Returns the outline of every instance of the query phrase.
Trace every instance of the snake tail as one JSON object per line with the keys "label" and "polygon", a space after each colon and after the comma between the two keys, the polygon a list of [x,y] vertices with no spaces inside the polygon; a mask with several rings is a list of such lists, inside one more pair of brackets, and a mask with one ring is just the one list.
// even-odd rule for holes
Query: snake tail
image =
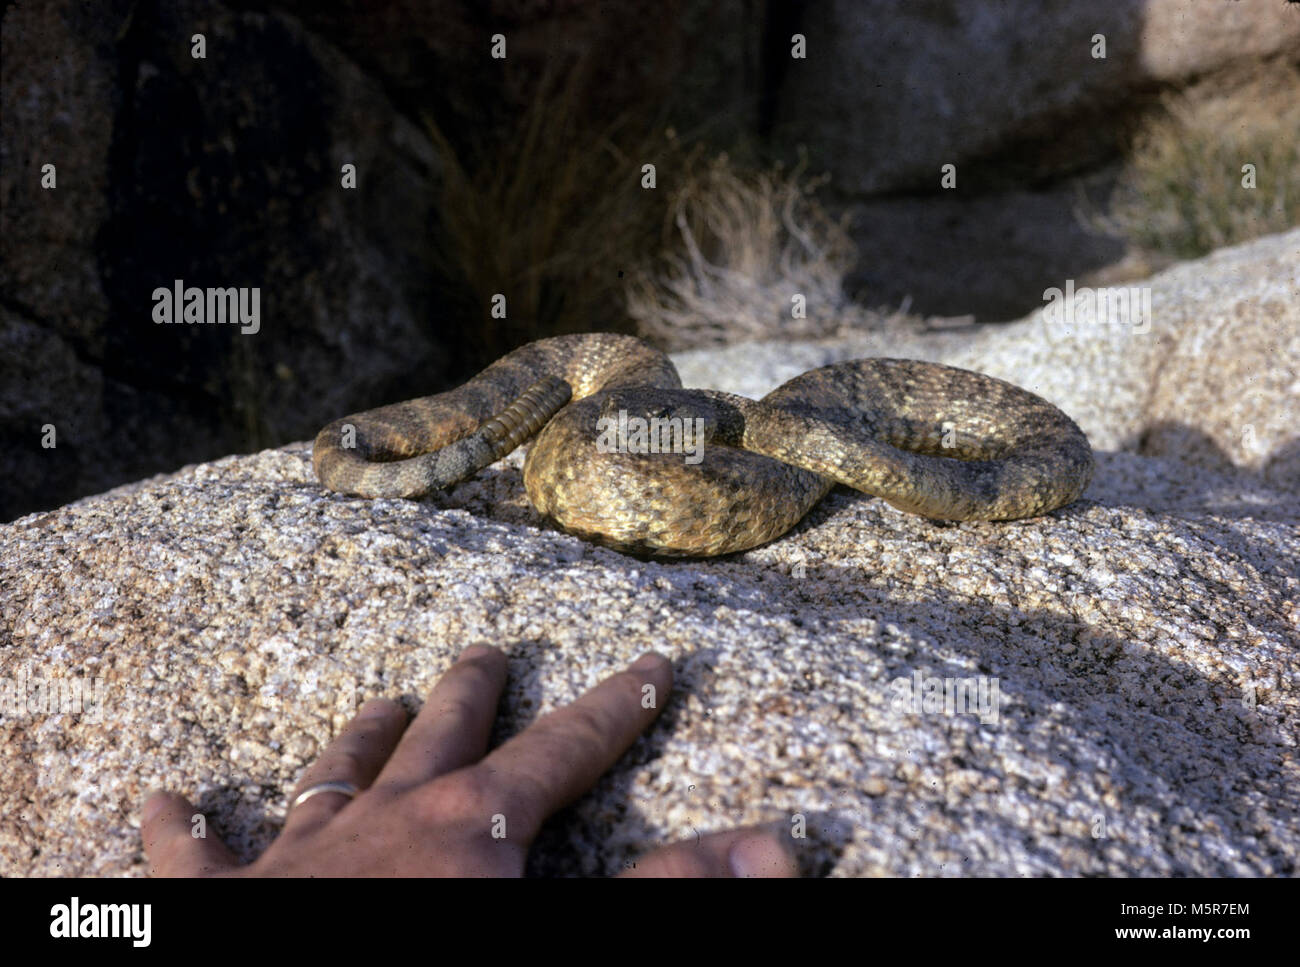
{"label": "snake tail", "polygon": [[[319,433],[314,444],[313,460],[319,480],[334,491],[367,498],[412,498],[465,481],[534,436],[572,397],[570,383],[549,374],[537,380],[500,412],[458,439],[430,448],[430,452],[409,454],[410,446],[390,439],[383,416],[393,419],[395,413],[404,425],[411,419],[399,409],[431,406],[436,397],[411,401],[368,414],[333,422]],[[355,437],[354,446],[346,446],[344,441]]]}

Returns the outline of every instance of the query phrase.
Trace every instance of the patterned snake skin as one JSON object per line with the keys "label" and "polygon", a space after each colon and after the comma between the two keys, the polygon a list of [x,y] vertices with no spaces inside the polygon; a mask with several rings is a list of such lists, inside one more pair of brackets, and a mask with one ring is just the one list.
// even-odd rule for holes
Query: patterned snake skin
{"label": "patterned snake skin", "polygon": [[[837,482],[876,496],[909,513],[944,520],[1007,520],[1040,515],[1072,502],[1085,490],[1095,466],[1084,432],[1062,411],[1026,390],[986,375],[926,362],[886,358],[845,362],[806,372],[757,401],[720,392],[684,389],[668,357],[634,337],[595,333],[542,339],[511,352],[458,389],[345,417],[319,431],[312,458],[318,478],[329,489],[365,497],[415,497],[466,479],[537,434],[524,466],[524,485],[533,507],[572,533],[623,551],[674,556],[710,556],[752,548],[778,537],[799,521]],[[659,425],[704,427],[702,451],[682,436],[647,447],[645,437],[610,435],[622,412],[627,427],[641,420],[703,421]],[[678,452],[647,452],[674,443]],[[612,441],[625,452],[608,452]]]}

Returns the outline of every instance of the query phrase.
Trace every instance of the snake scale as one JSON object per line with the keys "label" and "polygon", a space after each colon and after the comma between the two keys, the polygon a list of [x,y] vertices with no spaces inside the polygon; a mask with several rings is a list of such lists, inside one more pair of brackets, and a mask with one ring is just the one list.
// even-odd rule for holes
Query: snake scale
{"label": "snake scale", "polygon": [[[319,480],[331,490],[364,497],[416,497],[468,478],[536,435],[522,474],[531,505],[570,532],[626,552],[672,556],[710,556],[752,548],[786,533],[837,483],[877,496],[906,512],[941,520],[1009,520],[1045,514],[1078,498],[1091,478],[1095,464],[1086,436],[1064,412],[1027,390],[983,374],[922,361],[878,358],[844,362],[805,372],[757,401],[716,391],[684,390],[669,357],[633,336],[593,333],[546,338],[526,345],[501,358],[467,383],[448,392],[378,408],[333,421],[315,437],[313,464]],[[703,445],[687,451],[688,437],[670,433],[678,427],[703,428]],[[653,425],[663,429],[658,447],[635,431]],[[610,436],[621,415],[632,433]]]}

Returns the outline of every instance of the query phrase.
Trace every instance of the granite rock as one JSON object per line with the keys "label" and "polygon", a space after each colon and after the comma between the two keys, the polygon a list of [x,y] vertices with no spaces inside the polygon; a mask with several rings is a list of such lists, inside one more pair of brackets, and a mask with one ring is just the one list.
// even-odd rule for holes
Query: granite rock
{"label": "granite rock", "polygon": [[[661,718],[590,794],[548,826],[529,861],[536,874],[612,873],[655,845],[758,821],[790,829],[806,872],[835,875],[1295,875],[1300,847],[1296,738],[1300,733],[1300,535],[1295,470],[1298,231],[1228,250],[1152,279],[1150,325],[1050,322],[1039,313],[1014,326],[820,344],[748,347],[679,356],[685,379],[761,394],[792,372],[854,353],[910,355],[984,369],[1045,394],[1077,417],[1098,450],[1099,472],[1082,500],[1044,518],[1007,524],[925,522],[858,493],[834,491],[789,536],[725,559],[662,563],[625,556],[550,529],[524,501],[519,451],[453,491],[421,501],[351,499],[324,492],[313,479],[307,443],[195,465],[0,527],[0,739],[0,873],[6,875],[143,874],[140,801],[157,785],[186,792],[240,856],[253,857],[276,833],[295,779],[366,697],[398,696],[413,708],[464,646],[485,641],[507,649],[511,670],[496,737],[509,736],[653,647],[674,659],[678,685]],[[940,700],[961,684],[966,702]]]}

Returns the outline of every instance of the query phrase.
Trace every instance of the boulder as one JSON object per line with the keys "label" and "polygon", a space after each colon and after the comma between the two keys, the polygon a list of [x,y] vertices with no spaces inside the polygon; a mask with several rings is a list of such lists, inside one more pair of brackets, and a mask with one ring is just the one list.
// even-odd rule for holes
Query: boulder
{"label": "boulder", "polygon": [[1033,316],[1014,326],[855,343],[750,346],[678,356],[686,380],[761,394],[794,371],[854,353],[918,356],[986,370],[1046,395],[1077,418],[1098,450],[1099,471],[1083,499],[1044,518],[1008,523],[928,523],[859,493],[835,491],[786,537],[732,558],[664,563],[625,556],[546,527],[524,500],[518,452],[452,491],[420,501],[351,499],[325,492],[313,478],[308,443],[189,467],[0,526],[0,742],[0,875],[140,875],[145,869],[138,829],[141,799],[158,785],[187,793],[241,857],[252,858],[276,835],[294,781],[366,697],[386,694],[416,707],[460,650],[479,641],[506,648],[511,672],[495,738],[507,737],[652,647],[674,659],[678,683],[662,717],[590,794],[551,823],[529,859],[534,874],[613,873],[658,844],[754,822],[790,830],[805,872],[845,876],[1054,875],[1295,875],[1300,848],[1294,769],[1300,710],[1295,645],[1300,633],[1300,517],[1294,473],[1300,231],[1229,249],[1151,279],[1150,319],[1121,318]]}
{"label": "boulder", "polygon": [[[0,520],[212,455],[306,436],[322,413],[354,409],[382,396],[423,393],[447,368],[447,354],[430,321],[439,319],[438,285],[430,269],[437,162],[425,133],[396,110],[379,84],[290,16],[184,0],[166,4],[22,4],[4,9],[2,161],[0,165],[0,471],[8,482],[0,496]],[[178,280],[187,287],[259,289],[260,328],[247,334],[225,325],[158,325],[153,292]],[[342,187],[344,164],[356,165],[356,190]],[[42,166],[55,165],[56,187],[42,188]],[[195,34],[204,36],[207,58],[190,56]],[[402,366],[392,363],[392,346],[402,346]]]}
{"label": "boulder", "polygon": [[901,5],[885,0],[823,0],[805,5],[800,18],[788,26],[805,36],[805,57],[789,59],[779,96],[775,135],[781,143],[805,142],[831,169],[843,190],[857,194],[938,189],[941,165],[974,166],[996,158],[988,175],[1019,186],[1079,171],[1109,158],[1120,144],[1133,98],[1148,99],[1157,90],[1182,88],[1199,79],[1271,59],[1275,77],[1285,82],[1300,45],[1300,17],[1282,3],[1199,4],[1188,0],[1114,0],[1106,5],[1070,0],[1012,0],[988,5],[942,0]]}

